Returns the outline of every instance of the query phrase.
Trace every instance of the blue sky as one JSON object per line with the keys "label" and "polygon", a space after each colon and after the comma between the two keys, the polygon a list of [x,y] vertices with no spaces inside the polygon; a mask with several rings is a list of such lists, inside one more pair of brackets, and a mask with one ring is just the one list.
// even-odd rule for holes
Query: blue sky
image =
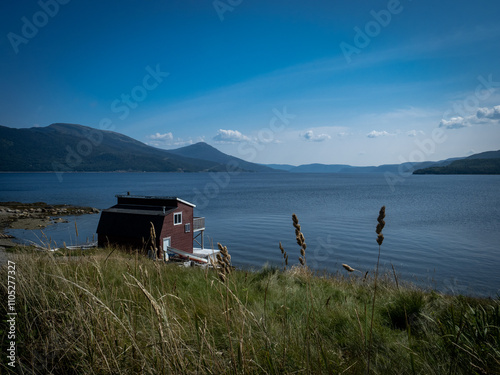
{"label": "blue sky", "polygon": [[154,146],[169,149],[204,141],[227,153],[253,162],[300,164],[317,162],[334,164],[375,165],[408,161],[436,160],[500,148],[500,3],[496,1],[335,1],[185,0],[181,1],[133,0],[108,1],[54,0],[28,1],[4,0],[0,6],[0,83],[0,125],[22,128],[65,122],[112,129]]}

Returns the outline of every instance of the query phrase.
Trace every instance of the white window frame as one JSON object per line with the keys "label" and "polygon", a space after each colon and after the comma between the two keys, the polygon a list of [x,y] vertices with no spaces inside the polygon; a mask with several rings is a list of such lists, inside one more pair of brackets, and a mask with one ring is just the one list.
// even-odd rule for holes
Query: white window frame
{"label": "white window frame", "polygon": [[[174,225],[182,225],[182,212],[176,212],[178,213],[174,213],[173,217],[173,221]],[[176,218],[179,217],[180,217],[180,221],[177,222]]]}

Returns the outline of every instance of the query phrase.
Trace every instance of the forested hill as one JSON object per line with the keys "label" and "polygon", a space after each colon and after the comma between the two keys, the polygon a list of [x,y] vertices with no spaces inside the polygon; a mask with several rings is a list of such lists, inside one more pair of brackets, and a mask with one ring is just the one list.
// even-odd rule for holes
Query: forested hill
{"label": "forested hill", "polygon": [[446,166],[425,168],[416,170],[413,174],[500,174],[500,150],[498,151],[491,151],[473,155],[467,158],[454,161]]}

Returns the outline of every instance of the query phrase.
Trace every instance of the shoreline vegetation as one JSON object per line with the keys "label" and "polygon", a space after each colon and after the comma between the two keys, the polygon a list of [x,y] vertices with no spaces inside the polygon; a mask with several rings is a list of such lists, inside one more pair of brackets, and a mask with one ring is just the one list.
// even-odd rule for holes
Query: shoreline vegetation
{"label": "shoreline vegetation", "polygon": [[[100,248],[84,252],[55,252],[34,250],[26,246],[9,249],[9,259],[16,263],[16,295],[17,371],[2,363],[5,373],[61,374],[101,373],[142,374],[196,373],[227,374],[343,373],[350,374],[500,374],[500,299],[451,296],[419,288],[398,279],[396,272],[379,274],[378,262],[370,272],[362,273],[346,263],[335,275],[315,273],[307,267],[307,243],[296,215],[292,216],[298,248],[284,249],[280,242],[275,249],[283,254],[283,268],[269,267],[253,272],[234,269],[231,264],[230,248],[218,244],[224,251],[214,268],[189,268],[151,260],[139,253],[113,248]],[[373,250],[383,257],[383,234],[385,211],[384,206],[378,215]],[[5,347],[8,328],[5,318],[0,324],[0,335]],[[2,282],[0,299],[7,300],[7,286]],[[0,277],[7,280],[7,267],[0,267]],[[7,306],[2,303],[4,317]]]}
{"label": "shoreline vegetation", "polygon": [[[255,272],[236,270],[189,268],[152,261],[135,253],[112,249],[97,249],[82,256],[70,256],[18,248],[8,256],[16,263],[16,292],[17,368],[20,373],[45,374],[117,373],[128,374],[210,373],[215,374],[339,373],[348,374],[491,374],[500,372],[500,300],[445,295],[407,285],[390,274],[379,275],[375,294],[374,276],[350,272],[343,275],[317,275],[305,266],[293,265],[285,270],[267,267]],[[3,319],[0,325],[1,342],[6,344],[7,323]],[[3,301],[8,297],[4,282],[0,292]],[[19,373],[2,364],[4,373]],[[6,267],[1,267],[0,278],[6,279]]]}
{"label": "shoreline vegetation", "polygon": [[5,230],[9,228],[16,229],[24,229],[28,230],[39,229],[43,229],[48,226],[57,223],[65,222],[64,216],[76,216],[90,214],[96,214],[100,212],[98,209],[90,207],[82,207],[64,204],[52,205],[42,202],[29,203],[13,202],[0,202],[0,248],[7,247],[20,246],[12,241],[14,237],[4,234]]}

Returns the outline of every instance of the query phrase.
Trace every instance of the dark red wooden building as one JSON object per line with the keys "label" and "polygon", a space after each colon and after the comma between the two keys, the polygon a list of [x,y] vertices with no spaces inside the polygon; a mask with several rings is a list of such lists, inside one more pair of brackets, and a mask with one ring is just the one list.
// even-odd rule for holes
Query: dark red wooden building
{"label": "dark red wooden building", "polygon": [[153,225],[156,235],[156,246],[159,258],[163,258],[164,251],[169,247],[193,254],[193,241],[195,236],[201,235],[201,245],[203,249],[203,232],[205,228],[205,219],[201,217],[193,217],[193,210],[195,205],[176,197],[151,196],[117,195],[117,204],[102,211],[97,230],[99,246],[114,245],[131,248],[142,249],[147,252],[151,247],[152,242],[151,233],[151,225]]}

